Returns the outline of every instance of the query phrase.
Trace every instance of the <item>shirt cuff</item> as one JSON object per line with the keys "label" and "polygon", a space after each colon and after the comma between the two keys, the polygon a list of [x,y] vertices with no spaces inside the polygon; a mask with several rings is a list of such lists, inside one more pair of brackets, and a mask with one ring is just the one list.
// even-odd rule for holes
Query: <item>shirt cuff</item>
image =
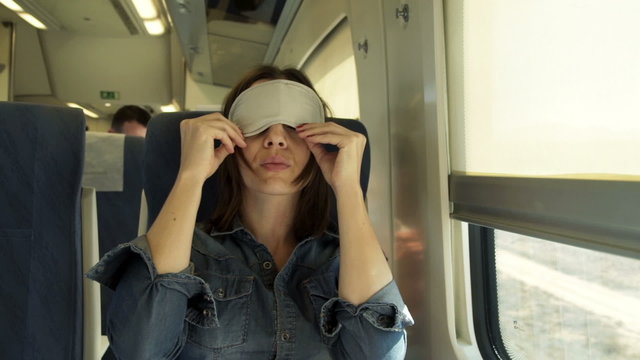
{"label": "shirt cuff", "polygon": [[403,302],[395,281],[392,281],[376,293],[364,303],[357,306],[339,297],[331,298],[322,306],[320,316],[320,324],[323,335],[329,337],[334,337],[342,329],[343,324],[356,317],[362,317],[375,327],[384,331],[403,331],[405,327],[415,324],[406,306]]}
{"label": "shirt cuff", "polygon": [[212,293],[208,285],[200,277],[194,276],[194,265],[190,262],[188,266],[180,272],[174,273],[158,274],[157,270],[152,260],[150,249],[146,236],[142,235],[130,242],[121,244],[111,250],[102,257],[99,262],[90,269],[86,275],[88,278],[98,282],[113,290],[116,288],[122,277],[126,272],[129,262],[133,257],[137,257],[143,260],[150,276],[150,280],[166,287],[175,289],[181,292],[189,298],[199,294],[206,298],[212,298]]}

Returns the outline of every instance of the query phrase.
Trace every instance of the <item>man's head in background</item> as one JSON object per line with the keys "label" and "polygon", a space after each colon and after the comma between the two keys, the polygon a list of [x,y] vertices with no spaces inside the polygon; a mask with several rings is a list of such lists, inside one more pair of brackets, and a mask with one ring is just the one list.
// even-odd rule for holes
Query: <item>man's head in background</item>
{"label": "man's head in background", "polygon": [[113,117],[110,130],[109,128],[109,133],[120,133],[128,135],[145,137],[146,133],[146,128],[151,116],[148,112],[139,106],[131,105],[125,105],[116,111]]}

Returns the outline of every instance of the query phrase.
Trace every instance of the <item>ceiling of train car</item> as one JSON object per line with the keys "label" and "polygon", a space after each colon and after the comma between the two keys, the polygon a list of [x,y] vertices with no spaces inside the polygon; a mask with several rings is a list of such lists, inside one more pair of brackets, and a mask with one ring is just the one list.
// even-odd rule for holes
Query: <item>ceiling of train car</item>
{"label": "ceiling of train car", "polygon": [[51,17],[53,22],[57,22],[61,30],[95,36],[122,37],[132,35],[130,30],[131,26],[126,26],[134,20],[124,11],[122,2],[118,1],[74,0],[22,0],[21,4],[31,4]]}
{"label": "ceiling of train car", "polygon": [[232,86],[238,81],[240,76],[250,68],[263,62],[275,28],[285,4],[285,0],[248,0],[220,1],[209,1],[207,11],[207,25],[213,80],[214,84],[226,86]]}
{"label": "ceiling of train car", "polygon": [[[32,101],[47,99],[49,103],[78,102],[98,112],[102,118],[109,118],[118,107],[105,107],[105,101],[98,96],[99,90],[120,90],[121,98],[115,104],[136,103],[158,111],[160,106],[181,97],[171,93],[172,80],[163,75],[162,82],[148,72],[150,68],[169,74],[176,65],[169,61],[171,51],[180,51],[171,47],[168,35],[157,37],[145,35],[142,20],[137,17],[131,0],[16,0],[23,7],[45,17],[51,29],[38,32],[39,44],[21,45],[30,46],[29,57],[40,53],[48,75],[39,91],[26,83],[17,88],[30,90],[15,93],[17,100]],[[288,25],[282,23],[291,21],[301,0],[154,0],[177,38],[187,66],[194,81],[210,85],[230,87],[251,67],[265,62],[268,54],[278,48]],[[144,61],[132,60],[127,54],[141,55],[139,49],[154,49],[153,57],[164,57],[162,66],[145,67]],[[152,83],[155,87],[146,91],[140,89],[139,83]],[[116,76],[116,69],[123,69],[129,67],[121,72],[124,76]],[[189,6],[202,6],[197,12]],[[112,80],[115,76],[120,83],[115,85]],[[28,78],[19,75],[15,80]],[[30,76],[28,82],[35,82]],[[3,20],[10,18],[3,15]]]}
{"label": "ceiling of train car", "polygon": [[278,42],[274,35],[277,26],[284,11],[294,8],[301,1],[295,0],[211,0],[204,2],[167,1],[167,8],[183,48],[188,68],[197,82],[227,87],[232,87],[249,68],[267,61],[266,56],[270,47],[278,47]]}

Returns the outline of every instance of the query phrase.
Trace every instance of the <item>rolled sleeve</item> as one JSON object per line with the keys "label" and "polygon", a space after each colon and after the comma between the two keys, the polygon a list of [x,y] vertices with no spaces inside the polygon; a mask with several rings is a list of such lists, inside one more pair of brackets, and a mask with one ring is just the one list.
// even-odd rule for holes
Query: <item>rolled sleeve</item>
{"label": "rolled sleeve", "polygon": [[193,276],[194,270],[193,263],[190,262],[186,268],[177,273],[171,273],[159,275],[152,260],[151,254],[146,236],[143,235],[130,242],[121,244],[104,255],[100,261],[89,270],[86,275],[88,278],[98,282],[113,290],[115,290],[122,277],[126,270],[126,265],[131,259],[131,257],[139,257],[145,264],[151,280],[165,281],[174,279],[185,286],[184,289],[178,289],[190,297],[199,292],[205,292],[210,290],[205,282],[198,277]]}
{"label": "rolled sleeve", "polygon": [[331,298],[321,307],[320,318],[321,332],[327,343],[334,345],[335,358],[365,358],[388,359],[403,359],[406,349],[406,336],[405,327],[412,326],[414,322],[406,306],[403,302],[395,281],[391,281],[364,303],[358,306],[338,297]]}
{"label": "rolled sleeve", "polygon": [[[87,273],[87,277],[98,282],[115,291],[107,316],[107,333],[112,348],[117,358],[154,359],[173,359],[179,354],[185,342],[186,336],[185,320],[195,322],[200,326],[208,327],[217,325],[215,306],[210,288],[203,279],[194,275],[193,263],[179,273],[158,274],[152,260],[146,236],[141,236],[131,242],[120,245],[109,252]],[[202,317],[202,311],[205,307],[212,316]],[[197,309],[191,306],[197,304]]]}
{"label": "rolled sleeve", "polygon": [[351,320],[354,317],[362,317],[368,321],[372,326],[384,331],[401,331],[408,326],[413,325],[413,320],[404,303],[401,298],[395,281],[391,281],[364,303],[358,306],[338,297],[332,298],[325,303],[322,307],[320,316],[323,335],[330,337],[334,336],[340,331],[343,322]]}

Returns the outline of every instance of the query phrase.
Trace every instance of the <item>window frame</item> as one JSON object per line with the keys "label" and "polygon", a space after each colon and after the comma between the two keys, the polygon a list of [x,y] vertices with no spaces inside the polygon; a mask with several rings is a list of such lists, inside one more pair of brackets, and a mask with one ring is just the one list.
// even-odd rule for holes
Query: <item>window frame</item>
{"label": "window frame", "polygon": [[640,199],[640,182],[634,181],[505,177],[470,175],[451,175],[449,179],[450,198],[452,209],[450,218],[469,223],[469,263],[474,331],[479,350],[484,358],[505,360],[511,358],[504,346],[499,321],[495,249],[495,229],[502,230],[605,253],[640,259],[640,214],[637,210]]}
{"label": "window frame", "polygon": [[497,293],[497,283],[495,253],[494,229],[469,223],[469,232],[470,280],[471,280],[472,298],[473,323],[478,347],[483,358],[506,360],[510,358],[502,340],[502,335],[500,330]]}
{"label": "window frame", "polygon": [[640,181],[601,180],[465,175],[450,175],[449,182],[450,200],[452,204],[451,219],[472,223],[597,251],[640,259],[640,214],[638,210],[640,202]]}

